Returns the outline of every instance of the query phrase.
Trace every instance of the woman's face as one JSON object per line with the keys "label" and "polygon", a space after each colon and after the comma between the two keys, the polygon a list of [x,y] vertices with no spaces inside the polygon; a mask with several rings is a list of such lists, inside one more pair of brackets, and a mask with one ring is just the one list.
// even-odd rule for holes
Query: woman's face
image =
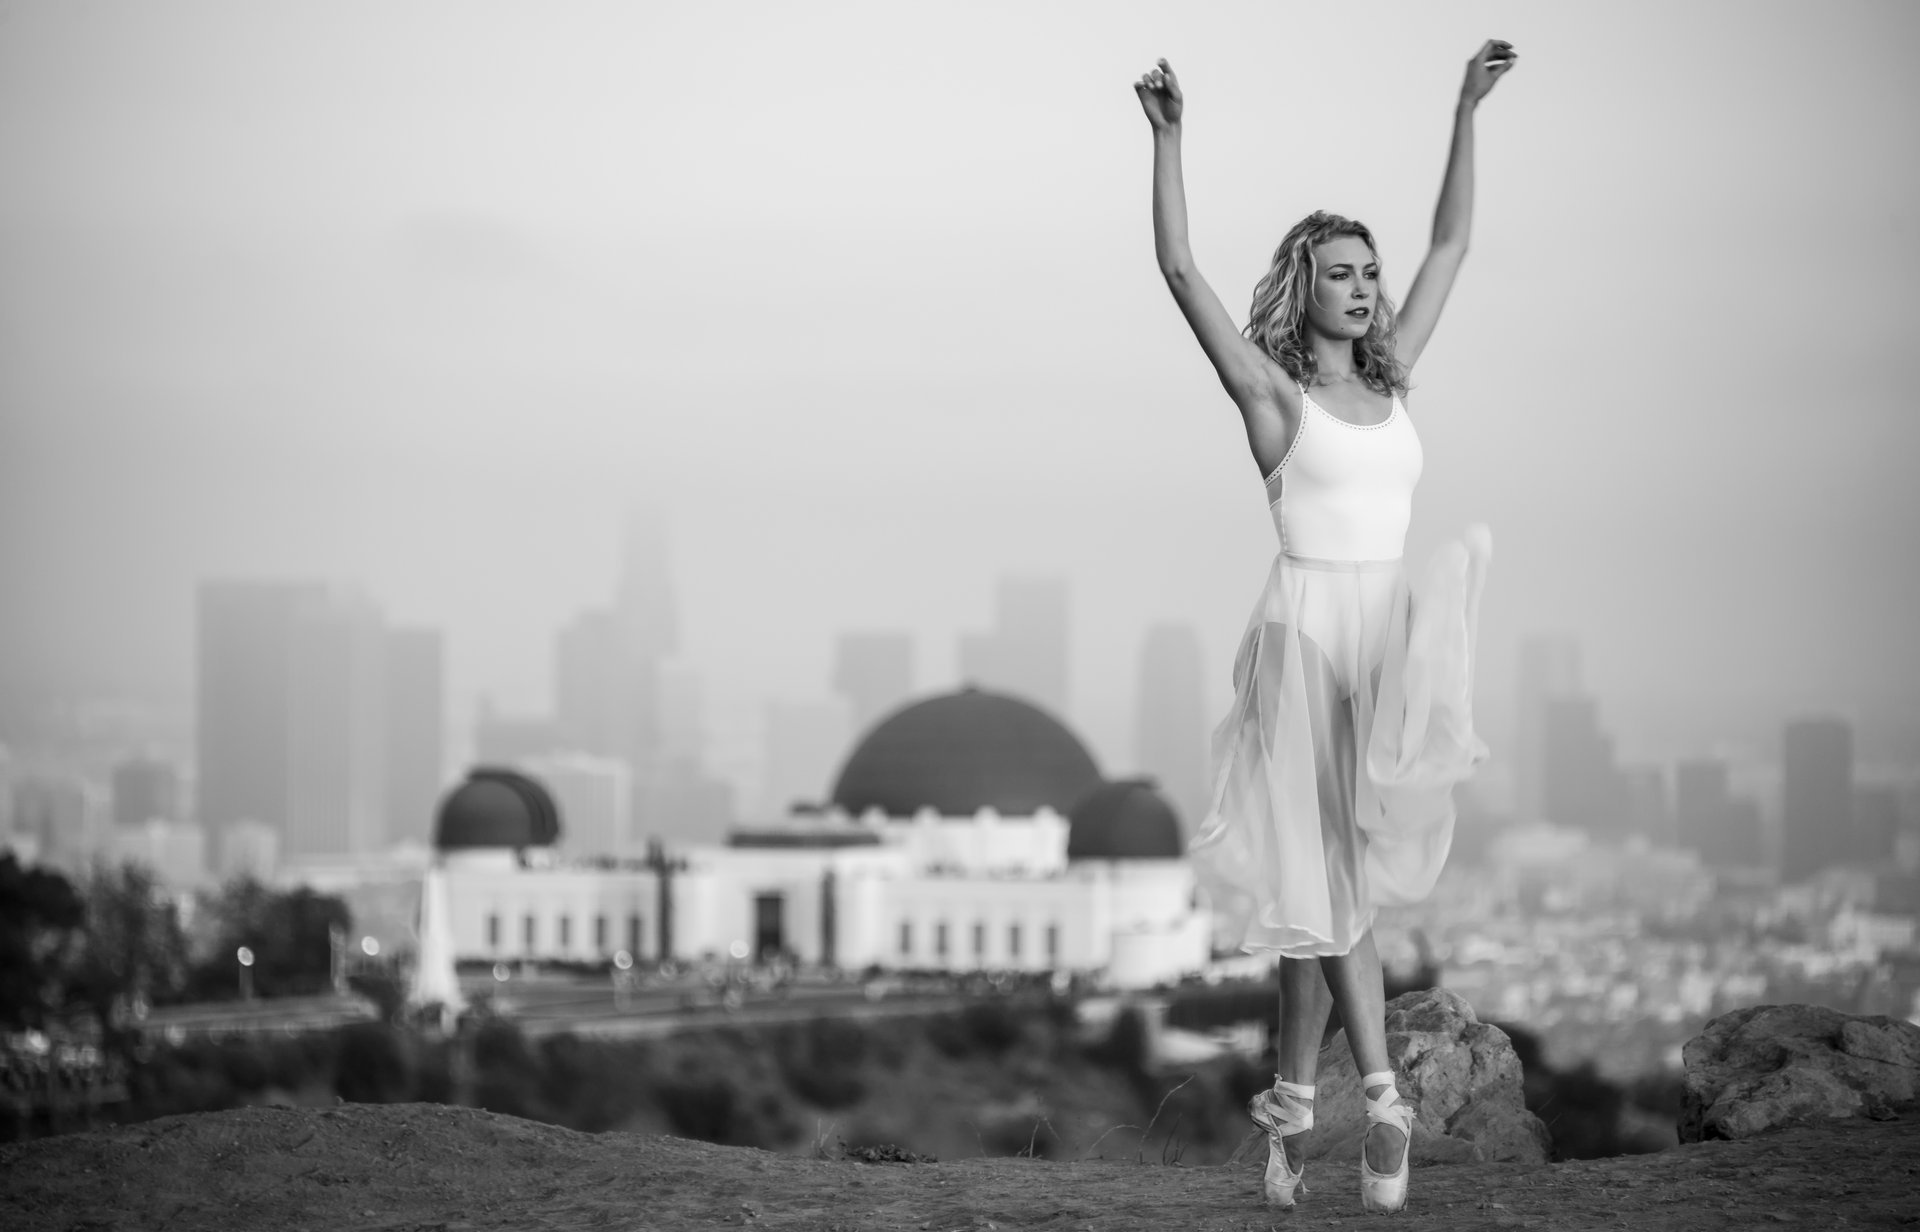
{"label": "woman's face", "polygon": [[1337,338],[1356,339],[1363,337],[1371,326],[1378,299],[1378,259],[1359,236],[1343,235],[1313,247],[1314,268],[1306,314],[1310,326],[1318,332]]}

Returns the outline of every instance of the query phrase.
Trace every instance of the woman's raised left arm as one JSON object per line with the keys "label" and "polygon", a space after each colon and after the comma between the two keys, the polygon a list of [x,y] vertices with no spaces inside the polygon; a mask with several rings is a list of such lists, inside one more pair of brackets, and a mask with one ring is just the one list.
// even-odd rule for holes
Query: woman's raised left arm
{"label": "woman's raised left arm", "polygon": [[1429,340],[1467,249],[1472,209],[1473,185],[1474,113],[1479,103],[1518,59],[1510,44],[1503,40],[1489,40],[1469,61],[1458,104],[1448,162],[1435,214],[1430,249],[1398,314],[1396,356],[1405,369],[1411,369]]}

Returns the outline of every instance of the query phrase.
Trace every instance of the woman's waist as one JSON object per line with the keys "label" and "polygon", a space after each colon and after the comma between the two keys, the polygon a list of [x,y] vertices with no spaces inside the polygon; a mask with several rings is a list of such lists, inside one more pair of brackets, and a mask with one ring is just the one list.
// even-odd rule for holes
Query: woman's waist
{"label": "woman's waist", "polygon": [[1402,565],[1404,557],[1400,556],[1381,558],[1351,558],[1318,556],[1293,551],[1283,548],[1277,553],[1276,562],[1282,562],[1295,567],[1338,572],[1371,572],[1392,570]]}

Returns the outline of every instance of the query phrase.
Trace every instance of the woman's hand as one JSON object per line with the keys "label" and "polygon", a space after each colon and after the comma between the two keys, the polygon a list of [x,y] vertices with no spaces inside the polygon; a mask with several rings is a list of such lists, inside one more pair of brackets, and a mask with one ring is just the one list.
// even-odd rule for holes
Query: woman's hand
{"label": "woman's hand", "polygon": [[1470,105],[1475,105],[1488,94],[1496,83],[1516,62],[1517,56],[1509,42],[1490,38],[1469,61],[1462,89],[1462,101]]}
{"label": "woman's hand", "polygon": [[1157,60],[1157,67],[1145,74],[1135,83],[1134,89],[1155,132],[1168,130],[1179,126],[1183,109],[1183,97],[1174,73],[1166,59]]}

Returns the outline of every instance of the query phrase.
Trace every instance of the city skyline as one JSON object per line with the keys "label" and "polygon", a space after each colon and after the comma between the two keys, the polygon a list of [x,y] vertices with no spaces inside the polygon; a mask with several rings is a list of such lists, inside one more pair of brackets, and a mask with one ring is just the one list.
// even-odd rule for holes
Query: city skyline
{"label": "city skyline", "polygon": [[[741,726],[771,699],[817,698],[836,632],[869,626],[909,631],[926,689],[959,682],[957,638],[989,624],[994,578],[1021,572],[1064,576],[1072,596],[1072,720],[1108,765],[1128,762],[1137,639],[1157,621],[1189,624],[1200,637],[1208,713],[1223,712],[1233,640],[1274,546],[1238,425],[1155,279],[1147,224],[1148,142],[1129,83],[1158,54],[1178,63],[1191,94],[1190,175],[1196,256],[1236,312],[1288,220],[1320,205],[1366,218],[1382,238],[1389,291],[1404,287],[1420,256],[1460,61],[1497,26],[1529,63],[1480,116],[1475,247],[1408,405],[1428,453],[1409,554],[1473,517],[1494,529],[1477,690],[1496,775],[1513,760],[1514,646],[1535,629],[1578,637],[1602,718],[1628,760],[1696,754],[1727,740],[1771,761],[1779,723],[1813,709],[1847,715],[1863,765],[1909,756],[1920,734],[1920,662],[1901,622],[1920,596],[1905,557],[1920,497],[1898,468],[1920,445],[1896,359],[1917,310],[1898,291],[1920,267],[1913,165],[1878,153],[1916,145],[1916,81],[1901,58],[1920,16],[1876,6],[1616,6],[1596,15],[1494,3],[1464,15],[1405,5],[1390,31],[1336,13],[1229,4],[1176,18],[1147,6],[978,7],[961,16],[838,4],[801,17],[767,6],[751,21],[585,8],[575,20],[422,6],[370,32],[345,12],[167,3],[96,20],[66,5],[10,9],[0,63],[0,233],[10,255],[0,357],[0,698],[136,698],[183,712],[191,697],[191,588],[201,576],[348,578],[379,595],[398,623],[445,629],[449,719],[460,732],[482,694],[510,713],[543,707],[555,630],[605,594],[625,510],[645,498],[671,515],[682,655],[706,674],[711,724]],[[1782,236],[1823,234],[1845,217],[1889,273],[1863,284],[1848,313],[1799,320],[1793,347],[1842,359],[1852,384],[1817,406],[1779,379]],[[1327,176],[1305,184],[1270,139],[1275,110],[1348,100],[1377,149],[1314,151]],[[1816,36],[1859,49],[1854,70],[1802,99],[1777,91]],[[1331,55],[1299,55],[1274,74],[1276,48],[1345,46],[1359,37],[1379,87],[1357,91]],[[683,123],[644,122],[661,98],[682,106]],[[981,64],[1021,88],[979,90]],[[342,101],[335,68],[363,84]]]}

